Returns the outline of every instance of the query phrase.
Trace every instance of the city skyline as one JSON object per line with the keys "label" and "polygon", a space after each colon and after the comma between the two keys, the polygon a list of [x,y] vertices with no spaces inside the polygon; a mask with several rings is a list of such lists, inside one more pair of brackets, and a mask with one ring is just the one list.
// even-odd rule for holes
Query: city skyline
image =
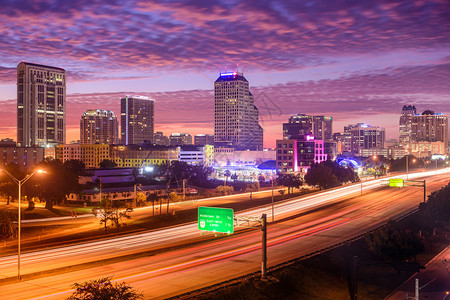
{"label": "city skyline", "polygon": [[[61,67],[67,71],[67,143],[79,137],[79,116],[88,109],[108,109],[119,115],[120,99],[127,94],[138,94],[155,99],[155,131],[162,131],[167,135],[173,132],[214,133],[214,98],[212,84],[221,70],[237,70],[237,64],[251,83],[256,105],[260,112],[260,123],[264,130],[264,147],[274,147],[276,138],[281,138],[282,123],[295,113],[333,116],[333,132],[341,131],[344,125],[361,122],[386,128],[386,138],[398,138],[398,122],[403,105],[415,105],[418,114],[427,109],[450,115],[450,88],[447,82],[450,76],[448,3],[444,1],[413,2],[407,1],[336,4],[325,0],[303,4],[295,2],[244,2],[235,4],[227,2],[149,3],[130,2],[121,7],[109,5],[102,1],[92,4],[77,2],[49,5],[34,0],[28,5],[20,1],[6,2],[1,12],[4,28],[1,32],[0,60],[0,138],[16,138],[16,66],[21,61]],[[186,110],[181,115],[175,105],[182,105]],[[42,24],[42,15],[51,21]]]}

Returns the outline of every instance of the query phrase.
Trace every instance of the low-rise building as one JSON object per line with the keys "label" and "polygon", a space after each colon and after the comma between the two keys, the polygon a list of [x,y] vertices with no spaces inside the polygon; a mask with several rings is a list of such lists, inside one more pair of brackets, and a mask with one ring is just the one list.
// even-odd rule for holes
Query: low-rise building
{"label": "low-rise building", "polygon": [[302,136],[298,136],[298,139],[285,140],[277,140],[276,157],[277,173],[295,173],[297,172],[306,173],[312,164],[328,160],[334,160],[336,156],[336,143],[333,141],[316,140],[313,135],[306,135]]}
{"label": "low-rise building", "polygon": [[17,147],[15,142],[10,139],[5,139],[0,142],[0,166],[4,166],[8,164],[17,164],[22,171],[25,172],[32,169],[34,166],[44,161],[45,153],[45,148],[36,146],[32,147]]}
{"label": "low-rise building", "polygon": [[203,165],[208,166],[212,165],[213,161],[214,153],[214,146],[212,145],[197,146],[191,145],[186,145],[184,146],[180,146],[179,156],[179,160],[187,163],[193,165]]}

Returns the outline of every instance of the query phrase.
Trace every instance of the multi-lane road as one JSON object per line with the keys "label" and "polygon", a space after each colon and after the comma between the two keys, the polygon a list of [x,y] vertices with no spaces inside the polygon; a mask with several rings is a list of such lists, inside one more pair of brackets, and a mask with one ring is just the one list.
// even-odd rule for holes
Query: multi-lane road
{"label": "multi-lane road", "polygon": [[[261,261],[261,232],[258,228],[238,227],[233,235],[216,237],[211,234],[202,235],[198,230],[196,222],[154,231],[45,250],[29,252],[22,255],[22,274],[38,274],[37,278],[19,282],[0,285],[0,299],[28,299],[32,298],[63,299],[71,294],[71,284],[105,276],[114,275],[114,279],[127,282],[139,290],[143,291],[146,298],[165,298],[243,275],[260,269]],[[418,187],[388,188],[385,184],[386,178],[364,183],[364,195],[359,197],[361,185],[352,185],[290,200],[285,202],[274,204],[275,222],[268,225],[268,266],[274,265],[349,239],[416,208],[423,199],[423,189]],[[447,184],[449,180],[450,168],[442,170],[408,175],[410,180],[426,179],[428,193]],[[17,256],[13,255],[0,258],[0,279],[17,276]],[[236,216],[259,217],[265,212],[270,223],[272,210],[270,205],[240,212]],[[207,200],[198,202],[206,206],[210,205]]]}

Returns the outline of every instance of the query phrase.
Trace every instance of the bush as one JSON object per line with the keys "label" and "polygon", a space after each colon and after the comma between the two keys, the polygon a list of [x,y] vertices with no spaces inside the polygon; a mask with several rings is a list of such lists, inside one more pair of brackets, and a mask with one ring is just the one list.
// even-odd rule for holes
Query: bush
{"label": "bush", "polygon": [[68,300],[114,300],[112,299],[130,300],[143,299],[143,294],[135,291],[129,286],[124,283],[112,283],[111,281],[112,277],[106,277],[96,280],[91,280],[80,284],[76,283],[72,286],[75,290]]}
{"label": "bush", "polygon": [[444,187],[437,191],[432,192],[428,197],[427,203],[421,205],[421,209],[427,216],[436,221],[448,225],[450,222],[450,183]]}
{"label": "bush", "polygon": [[410,231],[401,230],[396,222],[390,221],[386,226],[370,234],[366,235],[366,241],[368,244],[370,250],[379,256],[395,262],[402,261],[412,257],[423,251],[424,251],[424,245],[421,239],[415,235]]}

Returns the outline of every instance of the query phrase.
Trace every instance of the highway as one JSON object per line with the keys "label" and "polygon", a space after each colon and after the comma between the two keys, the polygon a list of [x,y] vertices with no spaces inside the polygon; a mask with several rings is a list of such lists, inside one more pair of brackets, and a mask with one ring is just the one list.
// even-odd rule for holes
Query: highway
{"label": "highway", "polygon": [[[212,234],[201,234],[195,222],[169,228],[70,246],[31,252],[22,254],[22,274],[51,271],[57,268],[66,268],[66,272],[15,283],[0,285],[0,299],[63,299],[71,294],[70,285],[76,282],[112,275],[119,281],[125,281],[143,292],[146,298],[165,298],[198,288],[216,283],[259,270],[260,266],[260,255],[261,232],[258,228],[238,227],[234,234],[216,237]],[[423,189],[418,187],[390,188],[383,186],[387,178],[383,178],[364,183],[364,195],[359,197],[361,186],[357,184],[297,198],[274,205],[276,223],[268,223],[268,266],[274,265],[346,240],[378,226],[388,220],[416,208],[423,199]],[[417,180],[426,179],[428,193],[448,184],[450,168],[443,170],[409,174],[409,180]],[[0,257],[0,279],[17,276],[17,255]],[[260,217],[264,212],[271,222],[271,205],[239,212],[238,217]],[[208,200],[199,200],[199,205],[210,206]],[[84,263],[87,264],[82,268],[73,267]]]}

